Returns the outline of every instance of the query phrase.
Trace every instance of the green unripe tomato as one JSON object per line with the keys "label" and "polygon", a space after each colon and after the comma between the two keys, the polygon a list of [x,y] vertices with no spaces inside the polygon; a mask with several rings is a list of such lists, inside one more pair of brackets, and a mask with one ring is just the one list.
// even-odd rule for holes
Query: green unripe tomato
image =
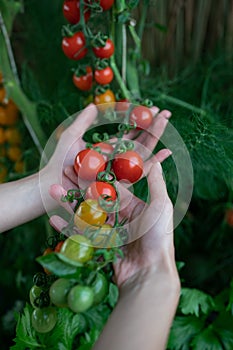
{"label": "green unripe tomato", "polygon": [[29,295],[30,302],[33,308],[37,308],[40,306],[37,303],[37,302],[39,299],[41,292],[43,291],[42,288],[35,285],[34,284],[30,290]]}
{"label": "green unripe tomato", "polygon": [[77,285],[76,284],[70,291],[68,295],[68,305],[71,310],[76,313],[84,312],[85,311],[89,309],[93,304],[94,298],[94,294],[93,289],[87,286]]}
{"label": "green unripe tomato", "polygon": [[67,296],[69,291],[71,287],[70,281],[67,279],[63,278],[59,278],[50,286],[49,293],[50,299],[53,304],[60,307],[66,307],[67,305]]}
{"label": "green unripe tomato", "polygon": [[62,247],[60,253],[64,255],[68,258],[81,263],[84,263],[92,259],[94,251],[91,241],[84,236],[82,235],[77,234],[67,238]]}
{"label": "green unripe tomato", "polygon": [[98,273],[94,281],[91,286],[93,290],[94,294],[94,303],[95,305],[100,303],[104,299],[108,292],[108,282],[106,278],[103,274],[99,273]]}
{"label": "green unripe tomato", "polygon": [[57,320],[57,313],[55,308],[51,307],[45,307],[47,308],[35,309],[33,312],[31,317],[32,323],[32,325],[35,330],[40,333],[45,333],[49,332],[55,327]]}

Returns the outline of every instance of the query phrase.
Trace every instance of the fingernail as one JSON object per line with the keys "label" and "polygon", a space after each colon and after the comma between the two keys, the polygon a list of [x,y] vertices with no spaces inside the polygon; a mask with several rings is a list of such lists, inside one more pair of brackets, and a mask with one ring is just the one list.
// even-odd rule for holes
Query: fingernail
{"label": "fingernail", "polygon": [[165,118],[168,119],[171,117],[172,113],[168,110],[163,110],[162,113]]}

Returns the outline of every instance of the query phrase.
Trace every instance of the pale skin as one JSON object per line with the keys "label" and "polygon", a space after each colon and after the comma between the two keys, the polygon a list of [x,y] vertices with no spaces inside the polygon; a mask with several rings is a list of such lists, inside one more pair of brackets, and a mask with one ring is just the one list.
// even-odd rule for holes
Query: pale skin
{"label": "pale skin", "polygon": [[[151,198],[150,204],[146,206],[143,202],[133,195],[129,204],[121,210],[121,216],[128,216],[132,222],[129,227],[131,236],[139,238],[124,246],[124,260],[119,259],[114,266],[115,274],[115,280],[120,290],[119,300],[104,329],[99,339],[95,345],[94,350],[106,349],[117,350],[138,350],[144,348],[148,350],[162,350],[166,348],[166,342],[179,299],[180,289],[180,284],[174,257],[173,234],[172,220],[173,208],[167,193],[160,163],[172,153],[168,150],[164,149],[145,162],[145,173],[147,174]],[[43,201],[40,194],[39,178],[49,196],[45,199],[50,210],[61,204],[69,211],[73,210],[68,204],[61,203],[60,199],[62,194],[66,193],[65,188],[73,188],[75,183],[73,171],[71,167],[75,154],[85,147],[85,143],[81,138],[82,133],[95,121],[97,113],[94,106],[90,105],[62,134],[56,149],[49,163],[40,173],[27,178],[0,186],[0,194],[4,207],[0,214],[0,233],[28,221],[44,213]],[[156,116],[151,127],[152,134],[145,132],[136,140],[150,150],[154,149],[167,124],[170,114],[167,110],[159,112],[155,107],[154,112]],[[65,221],[57,216],[53,216],[50,220],[51,225],[59,231],[66,225]],[[119,186],[122,203],[129,194],[126,188]],[[62,177],[61,169],[65,164],[67,176]],[[137,222],[137,215],[144,209],[143,214]],[[72,143],[74,147],[68,149]],[[137,151],[142,151],[139,146]],[[66,162],[63,162],[66,154]]]}

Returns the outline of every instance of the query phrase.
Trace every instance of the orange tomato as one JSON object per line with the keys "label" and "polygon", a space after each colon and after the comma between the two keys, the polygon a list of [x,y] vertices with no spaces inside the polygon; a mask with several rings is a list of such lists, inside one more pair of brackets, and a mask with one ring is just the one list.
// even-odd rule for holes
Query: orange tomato
{"label": "orange tomato", "polygon": [[[54,252],[53,251],[51,248],[46,248],[44,252],[43,251],[43,256],[45,256]],[[51,273],[48,269],[44,268],[43,268],[45,273],[47,274],[51,274]]]}
{"label": "orange tomato", "polygon": [[7,174],[7,169],[4,163],[0,163],[0,183],[2,183],[6,180]]}
{"label": "orange tomato", "polygon": [[24,161],[20,160],[16,161],[14,165],[14,169],[16,173],[23,173],[25,169],[25,165]]}
{"label": "orange tomato", "polygon": [[5,132],[3,128],[1,126],[0,129],[0,145],[5,143],[6,139]]}
{"label": "orange tomato", "polygon": [[0,125],[6,125],[7,121],[6,108],[2,106],[0,106]]}
{"label": "orange tomato", "polygon": [[5,137],[7,142],[13,145],[17,145],[21,143],[21,136],[19,130],[16,128],[9,128],[5,129]]}
{"label": "orange tomato", "polygon": [[0,84],[3,83],[3,76],[1,72],[0,73]]}
{"label": "orange tomato", "polygon": [[4,100],[6,96],[6,92],[4,88],[5,87],[0,87],[0,102],[2,103]]}
{"label": "orange tomato", "polygon": [[94,102],[99,110],[99,111],[104,112],[108,109],[110,108],[114,108],[115,107],[115,103],[116,101],[114,93],[109,89],[108,89],[104,92],[99,94],[94,97]]}
{"label": "orange tomato", "polygon": [[6,105],[6,109],[7,121],[6,125],[14,125],[18,119],[19,113],[18,109],[14,102],[11,100],[8,101],[10,102]]}
{"label": "orange tomato", "polygon": [[4,146],[1,146],[0,149],[0,157],[5,157],[6,153],[6,150]]}
{"label": "orange tomato", "polygon": [[7,155],[10,160],[14,162],[19,161],[22,155],[21,149],[19,147],[15,146],[10,146],[7,151]]}

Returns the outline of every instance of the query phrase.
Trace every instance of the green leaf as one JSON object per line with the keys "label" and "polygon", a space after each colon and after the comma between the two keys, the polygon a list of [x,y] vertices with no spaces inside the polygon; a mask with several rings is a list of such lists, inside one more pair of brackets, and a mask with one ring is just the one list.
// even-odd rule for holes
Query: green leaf
{"label": "green leaf", "polygon": [[87,322],[89,328],[95,328],[99,330],[101,330],[105,324],[112,310],[106,305],[102,304],[99,305],[89,310],[83,314]]}
{"label": "green leaf", "polygon": [[224,329],[216,329],[216,333],[217,333],[219,338],[224,346],[224,350],[232,350],[233,348],[233,335],[232,331],[231,331]]}
{"label": "green leaf", "polygon": [[23,350],[26,348],[30,348],[31,350],[40,348],[45,347],[38,343],[35,330],[32,328],[31,321],[31,315],[32,309],[27,303],[23,311],[22,315],[19,315],[18,318],[16,329],[16,338],[14,338],[15,345],[10,348],[13,350]]}
{"label": "green leaf", "polygon": [[187,350],[191,349],[189,344],[193,337],[201,331],[204,326],[204,321],[194,316],[189,316],[185,317],[181,316],[177,316],[173,322],[173,323],[170,334],[168,344],[168,349],[173,350]]}
{"label": "green leaf", "polygon": [[230,284],[229,298],[229,302],[227,306],[227,311],[230,311],[233,316],[233,279]]}
{"label": "green leaf", "polygon": [[56,253],[52,253],[47,255],[39,257],[36,259],[38,263],[40,263],[43,267],[47,269],[53,273],[57,276],[62,277],[69,277],[78,273],[78,269],[77,265],[73,266],[68,263],[67,259],[63,259],[67,261],[63,261],[60,258],[61,254]]}
{"label": "green leaf", "polygon": [[179,306],[183,314],[187,315],[188,314],[192,314],[197,316],[198,317],[200,313],[200,311],[206,315],[209,311],[214,309],[215,305],[213,298],[209,295],[203,292],[196,289],[182,288],[180,302]]}
{"label": "green leaf", "polygon": [[129,10],[131,10],[137,7],[139,3],[139,0],[129,0],[127,3]]}
{"label": "green leaf", "polygon": [[119,294],[119,290],[117,286],[118,285],[116,285],[112,283],[110,283],[109,287],[108,302],[111,307],[114,308],[118,300]]}
{"label": "green leaf", "polygon": [[192,350],[222,350],[223,348],[219,340],[215,331],[214,330],[212,325],[210,325],[210,326],[197,335],[193,340],[191,344],[192,346]]}
{"label": "green leaf", "polygon": [[75,314],[67,308],[57,308],[58,316],[58,320],[56,325],[54,329],[50,332],[46,334],[37,334],[43,344],[46,344],[46,349],[55,350],[59,349],[60,350],[73,350],[73,345],[74,339],[76,335],[82,333],[86,327],[86,323],[84,317],[79,314]]}

